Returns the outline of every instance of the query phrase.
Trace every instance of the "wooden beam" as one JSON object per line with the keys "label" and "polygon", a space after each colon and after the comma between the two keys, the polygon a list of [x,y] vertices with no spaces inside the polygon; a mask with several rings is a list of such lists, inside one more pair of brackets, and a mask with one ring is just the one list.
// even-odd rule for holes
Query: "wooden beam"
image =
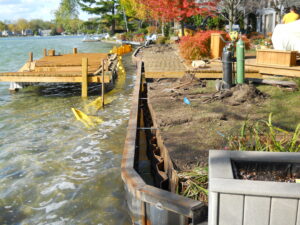
{"label": "wooden beam", "polygon": [[45,47],[43,51],[43,56],[46,57],[47,55],[47,49]]}
{"label": "wooden beam", "polygon": [[[24,77],[28,76],[32,77],[37,76],[41,76],[58,77],[63,77],[75,76],[80,76],[83,74],[80,72],[65,72],[67,71],[60,72],[54,71],[56,72],[46,71],[48,72],[42,71],[27,71],[25,72],[8,72],[0,73],[0,77],[5,76],[20,76]],[[25,66],[24,69],[28,70],[29,66],[28,68],[29,64],[26,68]],[[24,68],[22,66],[22,68],[20,70]]]}
{"label": "wooden beam", "polygon": [[[180,78],[184,76],[185,72],[183,71],[181,72],[145,72],[145,78],[151,78],[155,79],[164,78]],[[209,79],[219,79],[223,77],[223,76],[222,72],[213,72],[215,73],[209,72],[204,72],[206,71],[201,72],[197,71],[199,72],[193,72],[194,75],[195,73],[196,78]],[[245,76],[247,78],[262,78],[262,75],[257,72],[252,72],[254,73],[246,73]]]}
{"label": "wooden beam", "polygon": [[[104,87],[104,83],[101,84],[102,90],[102,94],[101,92],[102,96],[102,106],[104,109],[104,104],[105,106],[104,101],[104,91],[105,91]],[[105,70],[105,60],[102,60],[102,80],[104,80]]]}
{"label": "wooden beam", "polygon": [[77,54],[77,48],[73,48],[73,54]]}
{"label": "wooden beam", "polygon": [[184,76],[185,72],[183,71],[180,72],[176,71],[168,71],[166,72],[145,72],[145,78],[180,78]]}
{"label": "wooden beam", "polygon": [[60,67],[62,66],[55,67],[49,66],[51,67],[37,67],[35,68],[35,72],[76,72],[74,73],[81,71],[81,65],[79,66],[72,66]]}
{"label": "wooden beam", "polygon": [[85,98],[88,96],[88,58],[82,58],[82,97]]}
{"label": "wooden beam", "polygon": [[276,85],[280,86],[285,87],[297,88],[297,83],[296,83],[293,81],[289,81],[275,80],[261,79],[257,79],[247,78],[254,83],[265,84],[272,85]]}
{"label": "wooden beam", "polygon": [[[61,77],[53,76],[0,76],[0,82],[21,82],[40,83],[82,83],[82,76],[59,76]],[[102,76],[89,76],[88,79],[88,83],[102,83]],[[110,83],[111,76],[105,75],[104,79],[104,83]]]}
{"label": "wooden beam", "polygon": [[27,61],[32,62],[33,62],[33,52],[29,52],[29,60]]}
{"label": "wooden beam", "polygon": [[262,68],[258,71],[262,74],[268,74],[281,76],[296,77],[300,78],[300,71],[298,70],[288,70],[284,69],[268,68]]}

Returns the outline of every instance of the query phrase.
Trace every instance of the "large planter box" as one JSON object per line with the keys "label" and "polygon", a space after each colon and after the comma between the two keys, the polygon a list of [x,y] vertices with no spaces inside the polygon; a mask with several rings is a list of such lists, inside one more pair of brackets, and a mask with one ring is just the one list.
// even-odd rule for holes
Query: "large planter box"
{"label": "large planter box", "polygon": [[288,66],[286,67],[296,66],[296,61],[297,51],[285,51],[269,49],[260,49],[262,50],[257,50],[256,58],[257,64],[269,65],[280,66]]}
{"label": "large planter box", "polygon": [[209,154],[209,225],[300,225],[300,209],[299,205],[300,193],[300,184],[294,183],[289,183],[266,181],[256,181],[237,179],[234,178],[234,166],[236,162],[242,163],[244,162],[271,163],[289,163],[298,168],[300,164],[300,153],[281,153],[259,152],[249,152],[218,150],[212,150]]}
{"label": "large planter box", "polygon": [[225,38],[225,35],[223,34],[216,33],[212,33],[211,36],[211,56],[213,59],[217,58],[221,58],[222,56],[223,49],[225,46],[225,44],[221,37]]}

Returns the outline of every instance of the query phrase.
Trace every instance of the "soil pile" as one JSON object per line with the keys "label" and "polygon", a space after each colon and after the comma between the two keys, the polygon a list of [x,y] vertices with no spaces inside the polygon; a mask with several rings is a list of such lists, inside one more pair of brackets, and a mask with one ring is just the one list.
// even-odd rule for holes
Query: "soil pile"
{"label": "soil pile", "polygon": [[222,90],[213,94],[210,98],[206,99],[205,103],[210,103],[214,101],[220,100],[227,104],[232,106],[236,106],[240,105],[244,103],[257,104],[261,103],[267,96],[267,94],[263,93],[257,89],[254,85],[243,84],[241,85],[237,85],[234,87],[228,90]]}
{"label": "soil pile", "polygon": [[267,96],[267,95],[258,90],[255,86],[246,84],[242,84],[244,85],[238,85],[230,89],[231,96],[227,98],[225,102],[231,105],[239,105],[246,102],[249,103],[255,104],[259,103],[264,100]]}

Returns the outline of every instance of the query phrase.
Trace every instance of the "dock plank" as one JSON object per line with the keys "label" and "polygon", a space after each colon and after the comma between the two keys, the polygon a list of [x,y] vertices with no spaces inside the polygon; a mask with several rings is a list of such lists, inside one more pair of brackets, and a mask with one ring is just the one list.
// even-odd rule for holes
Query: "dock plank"
{"label": "dock plank", "polygon": [[[24,82],[37,83],[35,82],[41,83],[45,82],[46,83],[81,83],[82,81],[82,77],[80,73],[80,76],[0,76],[0,82]],[[102,77],[100,76],[89,76],[88,78],[88,82],[91,83],[102,83]],[[104,78],[104,83],[109,83],[111,79],[111,76],[105,75]]]}

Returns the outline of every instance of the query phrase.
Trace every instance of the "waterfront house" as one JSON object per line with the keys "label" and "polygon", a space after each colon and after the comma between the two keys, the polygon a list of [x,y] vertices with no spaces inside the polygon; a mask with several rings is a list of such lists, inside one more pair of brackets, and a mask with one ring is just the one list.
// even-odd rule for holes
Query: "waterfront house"
{"label": "waterfront house", "polygon": [[22,30],[21,34],[24,36],[32,36],[33,35],[33,31],[30,29],[24,29],[26,30]]}
{"label": "waterfront house", "polygon": [[288,5],[280,5],[274,6],[274,0],[270,0],[266,1],[264,6],[262,9],[258,9],[256,13],[257,15],[257,32],[261,33],[266,34],[273,31],[276,25],[281,23],[281,21],[286,11],[290,6],[294,5],[299,8],[300,6],[300,2],[297,0],[291,0]]}
{"label": "waterfront house", "polygon": [[50,36],[51,34],[51,29],[47,29],[49,30],[40,30],[39,32],[41,36]]}
{"label": "waterfront house", "polygon": [[2,33],[2,36],[8,37],[6,36],[11,36],[14,34],[12,32],[8,30],[4,30]]}

